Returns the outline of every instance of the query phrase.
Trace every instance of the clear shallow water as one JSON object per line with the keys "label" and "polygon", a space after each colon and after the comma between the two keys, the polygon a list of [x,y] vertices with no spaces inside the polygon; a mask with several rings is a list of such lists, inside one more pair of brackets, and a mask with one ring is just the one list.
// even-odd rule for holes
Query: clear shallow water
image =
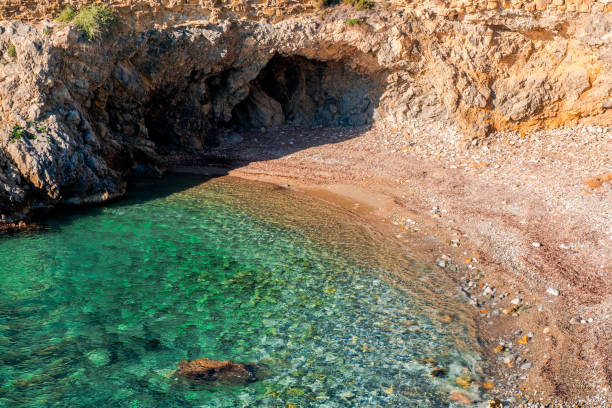
{"label": "clear shallow water", "polygon": [[[401,249],[347,212],[304,195],[281,188],[225,177],[201,183],[192,176],[179,176],[139,191],[120,203],[51,220],[46,230],[0,238],[0,407],[30,406],[165,407],[344,407],[447,407],[450,393],[459,390],[453,379],[460,375],[480,376],[471,314],[439,274],[405,256]],[[264,378],[248,385],[192,385],[172,375],[179,360],[203,357],[259,364]],[[433,358],[450,371],[446,377],[432,378],[425,358]],[[463,392],[477,399],[476,385]]]}

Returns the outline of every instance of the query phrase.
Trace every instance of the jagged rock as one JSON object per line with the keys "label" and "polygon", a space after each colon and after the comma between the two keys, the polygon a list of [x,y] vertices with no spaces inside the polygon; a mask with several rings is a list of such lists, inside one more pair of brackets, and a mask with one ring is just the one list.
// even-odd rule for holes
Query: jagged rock
{"label": "jagged rock", "polygon": [[254,128],[268,128],[280,125],[284,122],[284,116],[282,107],[280,103],[266,94],[260,85],[256,83],[250,86],[250,92],[248,98],[236,107],[236,116],[242,125]]}
{"label": "jagged rock", "polygon": [[249,365],[234,363],[230,361],[218,361],[205,358],[190,360],[192,361],[183,360],[179,362],[177,373],[182,376],[198,380],[207,381],[227,380],[232,381],[251,381],[255,380],[255,368]]}

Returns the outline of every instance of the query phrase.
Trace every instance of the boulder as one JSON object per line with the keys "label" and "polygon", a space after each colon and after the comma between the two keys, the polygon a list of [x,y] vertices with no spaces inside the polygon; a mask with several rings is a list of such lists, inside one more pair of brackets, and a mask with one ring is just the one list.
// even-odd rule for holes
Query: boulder
{"label": "boulder", "polygon": [[230,361],[218,361],[207,358],[201,358],[189,361],[185,360],[179,361],[177,374],[191,379],[207,381],[222,381],[226,380],[242,382],[255,380],[255,366],[237,363]]}
{"label": "boulder", "polygon": [[265,92],[258,83],[250,85],[250,93],[246,100],[239,104],[235,111],[239,121],[243,125],[253,128],[269,128],[282,125],[285,120],[281,104],[267,94]]}

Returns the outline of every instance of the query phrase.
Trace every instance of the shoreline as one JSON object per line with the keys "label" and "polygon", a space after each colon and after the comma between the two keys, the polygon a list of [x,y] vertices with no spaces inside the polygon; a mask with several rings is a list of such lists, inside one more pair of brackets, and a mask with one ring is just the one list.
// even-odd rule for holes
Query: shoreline
{"label": "shoreline", "polygon": [[[481,346],[496,378],[489,391],[510,406],[570,406],[605,407],[610,401],[612,343],[606,296],[610,292],[610,265],[598,269],[594,262],[584,262],[585,251],[566,249],[555,242],[563,237],[564,228],[555,229],[559,221],[544,222],[542,214],[533,214],[534,186],[526,186],[510,195],[519,203],[511,214],[495,211],[490,201],[505,201],[504,185],[490,185],[497,196],[459,195],[453,190],[470,183],[480,184],[483,171],[504,169],[492,160],[486,165],[470,166],[465,170],[442,165],[443,160],[418,157],[419,139],[406,144],[408,149],[378,142],[400,132],[383,129],[359,129],[337,128],[305,129],[284,127],[280,129],[244,135],[246,142],[231,147],[231,157],[237,165],[232,168],[201,165],[197,156],[169,156],[169,169],[173,172],[195,172],[212,175],[222,174],[266,182],[301,191],[350,210],[395,237],[417,258],[443,269],[444,273],[457,282],[479,316],[476,323],[483,342]],[[604,182],[583,197],[596,198],[606,208],[606,197],[612,197],[612,188]],[[605,237],[598,236],[599,247],[589,250],[602,252],[597,260],[611,260],[606,252]],[[566,135],[559,132],[549,137],[549,143],[567,146]],[[227,146],[222,146],[206,155],[228,159]],[[598,233],[587,226],[580,231],[570,230],[574,234],[588,237]],[[529,222],[522,223],[512,219],[525,207]],[[563,164],[583,168],[585,162],[577,160]],[[540,186],[552,188],[550,180],[540,179]],[[524,173],[526,177],[543,170],[537,167]],[[588,216],[592,206],[576,207]],[[458,201],[450,205],[436,194]],[[576,195],[567,193],[560,201],[573,199]],[[511,166],[522,167],[526,160],[518,160]],[[337,142],[333,134],[348,133]],[[321,134],[327,143],[312,141]],[[278,150],[277,157],[270,158],[269,150]],[[581,276],[576,274],[576,265],[581,265]],[[422,138],[432,137],[426,128]],[[562,191],[573,186],[559,184]],[[600,151],[601,159],[606,157],[606,151]],[[403,173],[418,177],[406,179]],[[608,214],[600,213],[604,220]]]}

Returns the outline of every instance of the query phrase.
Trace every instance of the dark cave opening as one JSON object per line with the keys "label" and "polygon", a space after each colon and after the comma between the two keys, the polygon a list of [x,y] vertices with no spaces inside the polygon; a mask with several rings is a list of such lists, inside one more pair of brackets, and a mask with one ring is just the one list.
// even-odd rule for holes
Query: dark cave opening
{"label": "dark cave opening", "polygon": [[144,109],[144,119],[150,140],[161,150],[170,147],[196,151],[217,146],[223,140],[224,130],[241,131],[269,129],[285,124],[307,127],[326,125],[335,126],[359,126],[372,124],[374,112],[383,89],[381,76],[358,72],[346,61],[325,61],[309,59],[301,56],[284,56],[278,54],[272,57],[252,82],[236,87],[232,82],[241,72],[231,68],[207,75],[195,71],[182,83],[169,86],[150,95]]}
{"label": "dark cave opening", "polygon": [[376,77],[358,73],[342,61],[324,61],[308,59],[301,56],[283,56],[278,54],[273,57],[250,85],[249,96],[233,108],[231,124],[240,128],[267,128],[286,123],[303,126],[331,125],[336,126],[359,126],[373,123],[373,113],[380,96],[380,84]]}

